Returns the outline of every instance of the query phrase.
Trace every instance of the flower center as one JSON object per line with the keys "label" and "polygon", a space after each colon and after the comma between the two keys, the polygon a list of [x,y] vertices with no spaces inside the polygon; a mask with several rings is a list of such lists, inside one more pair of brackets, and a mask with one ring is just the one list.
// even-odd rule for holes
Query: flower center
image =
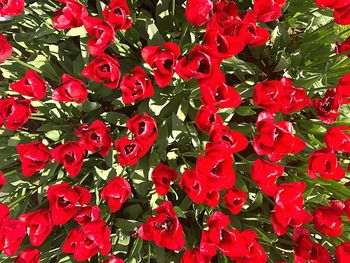
{"label": "flower center", "polygon": [[221,35],[217,37],[216,41],[217,47],[219,52],[224,54],[228,52],[228,49],[224,39]]}
{"label": "flower center", "polygon": [[210,114],[209,121],[210,123],[214,123],[216,119],[214,114],[212,114],[211,116]]}
{"label": "flower center", "polygon": [[103,72],[110,72],[110,68],[109,64],[103,64],[105,65],[99,66],[99,69]]}
{"label": "flower center", "polygon": [[140,135],[144,133],[145,129],[145,122],[143,121],[139,123],[138,126],[138,134]]}
{"label": "flower center", "polygon": [[59,197],[58,198],[57,203],[59,207],[63,207],[63,208],[68,206],[68,205],[71,203],[67,200],[62,196],[61,196]]}
{"label": "flower center", "polygon": [[123,14],[123,10],[122,12],[121,8],[115,8],[113,11],[113,13],[119,16],[122,16]]}
{"label": "flower center", "polygon": [[70,152],[65,155],[65,160],[70,163],[74,162],[76,160],[75,156],[73,152]]}
{"label": "flower center", "polygon": [[170,231],[173,225],[173,221],[169,216],[162,224],[158,225],[158,228],[161,230],[166,230]]}
{"label": "flower center", "polygon": [[201,59],[199,66],[197,70],[199,72],[204,74],[208,74],[209,72],[209,64],[208,60],[204,59]]}
{"label": "flower center", "polygon": [[172,67],[173,64],[173,60],[169,59],[166,59],[163,63],[165,69],[169,70],[170,71]]}
{"label": "flower center", "polygon": [[124,147],[126,154],[128,154],[128,156],[131,152],[132,153],[136,146],[135,144],[132,144],[128,145]]}

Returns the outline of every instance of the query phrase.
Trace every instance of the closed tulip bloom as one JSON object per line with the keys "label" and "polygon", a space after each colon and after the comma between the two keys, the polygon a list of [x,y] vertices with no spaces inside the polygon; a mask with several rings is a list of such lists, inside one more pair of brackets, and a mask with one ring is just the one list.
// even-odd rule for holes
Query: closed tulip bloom
{"label": "closed tulip bloom", "polygon": [[47,162],[50,158],[50,151],[47,146],[46,146],[40,142],[31,142],[33,143],[25,144],[18,144],[16,147],[17,150],[21,161],[22,172],[24,176],[32,176],[34,173],[39,171],[45,168]]}
{"label": "closed tulip bloom", "polygon": [[11,44],[9,43],[4,35],[0,33],[0,63],[1,63],[8,59],[12,54],[13,48]]}
{"label": "closed tulip bloom", "polygon": [[58,87],[53,91],[52,95],[52,99],[61,102],[75,102],[79,104],[83,103],[86,99],[88,95],[88,91],[86,86],[83,81],[82,81],[71,76],[67,74],[63,74],[62,77],[62,85]]}
{"label": "closed tulip bloom", "polygon": [[127,180],[121,177],[117,177],[113,179],[102,189],[101,193],[101,197],[103,200],[107,200],[108,205],[110,209],[113,213],[117,212],[128,198],[131,194],[131,188]]}

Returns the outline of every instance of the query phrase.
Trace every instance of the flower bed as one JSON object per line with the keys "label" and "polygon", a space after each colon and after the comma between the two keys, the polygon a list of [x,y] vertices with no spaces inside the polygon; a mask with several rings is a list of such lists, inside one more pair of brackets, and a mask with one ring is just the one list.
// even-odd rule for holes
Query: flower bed
{"label": "flower bed", "polygon": [[350,84],[349,51],[350,0],[257,0],[253,1],[197,0],[48,0],[0,0],[0,252],[0,262],[100,262],[107,263],[136,262],[181,263],[232,262],[281,262],[350,263],[350,192],[349,185],[350,121],[349,114]]}

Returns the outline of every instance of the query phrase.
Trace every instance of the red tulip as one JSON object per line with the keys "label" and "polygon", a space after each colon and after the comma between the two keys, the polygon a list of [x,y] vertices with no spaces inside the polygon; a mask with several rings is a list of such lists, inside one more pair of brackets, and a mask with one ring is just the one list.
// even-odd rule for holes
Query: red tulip
{"label": "red tulip", "polygon": [[322,206],[315,210],[313,214],[313,221],[315,229],[316,229],[322,233],[329,236],[336,237],[340,236],[342,233],[342,225],[343,223],[341,217],[344,213],[344,204],[338,202],[334,202],[329,206]]}
{"label": "red tulip", "polygon": [[18,81],[10,85],[10,88],[15,91],[25,96],[30,98],[32,100],[40,100],[44,97],[45,97],[48,86],[46,82],[34,71],[32,70],[28,70],[25,75],[25,77]]}
{"label": "red tulip", "polygon": [[246,44],[243,40],[236,36],[232,36],[225,33],[223,28],[217,23],[216,18],[208,24],[204,38],[203,43],[207,50],[210,55],[215,58],[220,59],[227,59],[240,53],[244,49]]}
{"label": "red tulip", "polygon": [[228,2],[224,1],[216,1],[214,5],[214,11],[213,13],[212,20],[219,24],[224,30],[225,34],[233,36],[237,36],[236,27],[240,25],[241,21],[241,19],[239,16],[239,11],[237,6],[235,2],[231,1]]}
{"label": "red tulip", "polygon": [[[9,43],[4,35],[0,33],[0,63],[4,62],[6,60],[10,57],[11,57],[13,49],[12,45]],[[1,15],[1,7],[0,9],[0,17]]]}
{"label": "red tulip", "polygon": [[0,224],[1,226],[1,222],[5,219],[9,217],[10,210],[8,206],[2,203],[0,203]]}
{"label": "red tulip", "polygon": [[101,220],[100,214],[100,210],[98,206],[90,205],[86,205],[88,206],[82,207],[80,208],[76,214],[75,213],[74,219],[78,224],[83,225],[90,222],[99,221]]}
{"label": "red tulip", "polygon": [[341,95],[343,99],[342,98],[342,103],[344,104],[348,104],[350,101],[350,73],[343,76],[343,77],[339,79],[338,84],[336,87],[336,90],[337,94]]}
{"label": "red tulip", "polygon": [[210,130],[209,137],[209,141],[206,145],[206,150],[208,151],[209,149],[216,148],[221,148],[230,153],[236,153],[241,151],[245,149],[248,145],[248,141],[246,137],[241,133],[236,131],[231,130],[228,126],[221,125],[217,125],[213,124]]}
{"label": "red tulip", "polygon": [[267,262],[267,257],[265,252],[261,246],[256,240],[258,237],[256,233],[250,229],[240,232],[237,230],[231,230],[227,227],[230,223],[230,218],[219,211],[216,211],[209,219],[207,222],[208,230],[202,230],[202,235],[200,243],[200,250],[201,254],[209,258],[216,255],[216,249],[218,249],[226,256],[230,257],[233,261],[242,262]]}
{"label": "red tulip", "polygon": [[294,129],[291,123],[286,121],[282,121],[275,123],[273,115],[267,112],[261,112],[258,117],[256,124],[259,134],[254,136],[253,146],[255,150],[258,155],[264,155],[266,154],[271,161],[278,161],[282,159],[285,155],[290,154],[296,154],[303,150],[306,145],[304,141],[294,135]]}
{"label": "red tulip", "polygon": [[154,71],[154,77],[157,84],[160,88],[165,88],[171,81],[173,77],[175,71],[175,67],[177,62],[177,59],[180,55],[180,49],[178,45],[174,43],[170,42],[166,42],[159,46],[147,46],[143,48],[141,54],[143,59]]}
{"label": "red tulip", "polygon": [[182,57],[178,62],[176,68],[176,73],[182,78],[186,80],[191,80],[189,79],[195,78],[199,80],[209,82],[213,80],[218,81],[223,80],[223,74],[220,70],[219,64],[220,60],[214,58],[209,55],[209,52],[207,47],[198,44],[189,52],[187,57]]}
{"label": "red tulip", "polygon": [[254,12],[253,11],[249,11],[244,14],[244,15],[241,21],[239,28],[237,32],[237,36],[245,41],[247,45],[252,46],[257,46],[265,44],[268,40],[270,36],[270,34],[268,30],[262,27],[256,25],[256,17]]}
{"label": "red tulip", "polygon": [[[25,3],[24,0],[0,0],[0,17],[11,16],[18,16],[24,11],[24,7]],[[0,49],[1,51],[1,47]]]}
{"label": "red tulip", "polygon": [[92,56],[98,56],[102,55],[105,50],[114,39],[114,30],[112,26],[104,20],[100,18],[94,17],[88,17],[83,20],[84,24],[84,26],[88,34],[89,35],[93,37],[88,40],[88,50]]}
{"label": "red tulip", "polygon": [[253,181],[257,184],[266,195],[270,196],[274,196],[278,190],[277,181],[278,177],[282,176],[282,175],[284,171],[284,166],[279,164],[275,164],[267,161],[265,160],[258,159],[253,163],[251,171],[251,177]]}
{"label": "red tulip", "polygon": [[342,100],[342,96],[338,93],[337,93],[336,89],[330,89],[328,90],[327,90],[324,96],[321,100],[317,99],[318,98],[314,99],[313,104],[316,111],[318,117],[323,123],[327,124],[331,124],[335,122],[338,116],[338,112],[340,105],[341,107]]}
{"label": "red tulip", "polygon": [[235,188],[230,188],[225,194],[223,198],[223,201],[226,207],[231,213],[235,215],[239,214],[242,207],[246,201],[248,197],[246,193],[239,189]]}
{"label": "red tulip", "polygon": [[199,110],[195,119],[195,123],[198,129],[204,132],[209,132],[210,128],[215,125],[221,125],[223,124],[223,120],[221,118],[219,114],[217,114],[218,109],[213,106],[205,105],[199,109]]}
{"label": "red tulip", "polygon": [[215,211],[210,217],[207,222],[208,230],[202,230],[202,234],[200,244],[200,252],[207,257],[211,257],[216,255],[216,248],[220,245],[221,241],[227,243],[227,241],[230,241],[230,234],[228,231],[227,227],[230,223],[230,220],[228,216],[224,214],[220,211]]}
{"label": "red tulip", "polygon": [[40,259],[40,252],[38,249],[32,248],[26,248],[21,251],[14,261],[14,263],[39,263]]}
{"label": "red tulip", "polygon": [[202,96],[201,101],[204,105],[209,105],[217,107],[226,108],[235,108],[241,104],[241,97],[239,93],[232,87],[227,85],[223,82],[207,82],[200,85],[200,91]]}
{"label": "red tulip", "polygon": [[334,151],[339,151],[343,152],[350,153],[350,127],[346,126],[335,126],[337,127],[332,127],[328,129],[327,129],[326,133],[324,137],[324,140],[328,148]]}
{"label": "red tulip", "polygon": [[156,166],[151,175],[151,178],[154,183],[155,187],[157,193],[162,196],[166,195],[170,187],[170,183],[176,180],[178,176],[178,175],[177,171],[161,163]]}
{"label": "red tulip", "polygon": [[83,124],[76,132],[77,137],[79,137],[79,143],[82,148],[89,151],[94,152],[99,152],[102,156],[106,156],[111,148],[112,140],[110,133],[110,129],[100,120],[96,120],[89,126]]}
{"label": "red tulip", "polygon": [[106,256],[109,253],[111,249],[110,234],[110,230],[104,221],[93,221],[95,222],[90,222],[83,225],[79,228],[75,228],[70,231],[67,238],[63,244],[62,251],[69,254],[74,254],[74,259],[79,262],[82,262],[92,257],[99,252],[102,256]]}
{"label": "red tulip", "polygon": [[331,255],[329,253],[321,244],[318,244],[311,241],[309,231],[301,227],[299,227],[294,230],[293,241],[298,245],[294,249],[294,262],[314,262],[331,263],[332,261]]}
{"label": "red tulip", "polygon": [[209,21],[210,17],[210,12],[212,11],[213,7],[213,2],[210,0],[187,0],[187,2],[185,12],[186,17],[188,21],[192,24],[196,26],[200,26],[204,24]]}
{"label": "red tulip", "polygon": [[129,29],[132,23],[132,19],[130,17],[130,10],[127,4],[127,0],[112,0],[105,8],[103,11],[103,16],[105,17],[109,24],[113,26],[115,30],[124,30]]}
{"label": "red tulip", "polygon": [[88,190],[82,187],[78,186],[70,186],[69,183],[58,184],[49,186],[47,193],[47,197],[49,201],[50,205],[51,216],[52,220],[55,225],[62,225],[66,223],[75,216],[79,209],[79,207],[84,205],[90,201],[91,195]]}
{"label": "red tulip", "polygon": [[62,2],[66,5],[55,12],[55,15],[52,22],[54,27],[57,29],[61,30],[79,27],[83,25],[83,20],[88,17],[88,12],[86,7],[82,4],[74,0],[67,0],[63,1]]}
{"label": "red tulip", "polygon": [[207,194],[206,183],[206,178],[202,177],[196,170],[196,169],[191,168],[193,169],[187,169],[183,174],[180,180],[179,184],[181,189],[183,189],[193,202],[197,204],[203,203],[206,199]]}
{"label": "red tulip", "polygon": [[22,214],[19,218],[19,220],[25,224],[27,226],[29,234],[31,244],[34,246],[41,246],[52,231],[54,227],[54,225],[51,218],[51,214],[49,210],[45,209],[41,209],[36,211],[25,214]]}
{"label": "red tulip", "polygon": [[235,173],[233,169],[233,165],[234,161],[231,155],[224,151],[217,149],[207,151],[205,155],[200,156],[197,160],[196,166],[197,172],[201,175],[199,176],[205,177],[207,182],[210,187],[210,190],[222,190],[232,188],[235,182]]}
{"label": "red tulip", "polygon": [[336,258],[338,263],[346,263],[350,261],[350,242],[344,242],[337,246],[336,251]]}
{"label": "red tulip", "polygon": [[90,62],[90,64],[83,69],[82,74],[84,77],[89,78],[97,82],[103,82],[104,85],[112,89],[116,89],[119,82],[120,74],[119,63],[117,59],[110,56],[106,54],[99,54],[95,59]]}
{"label": "red tulip", "polygon": [[333,9],[340,8],[346,6],[350,4],[350,1],[348,0],[315,0],[315,3],[319,6],[323,8],[328,8]]}
{"label": "red tulip", "polygon": [[336,154],[332,152],[327,149],[321,149],[316,151],[309,156],[308,163],[308,169],[307,171],[309,176],[313,179],[317,179],[317,173],[324,179],[339,180],[345,177],[345,172],[341,166],[338,162]]}
{"label": "red tulip", "polygon": [[209,185],[207,185],[207,190],[205,198],[203,202],[205,204],[211,207],[217,207],[219,205],[220,201],[220,191],[216,190],[210,190],[211,186]]}
{"label": "red tulip", "polygon": [[305,182],[296,182],[292,183],[285,183],[280,185],[274,197],[276,203],[273,211],[270,217],[272,224],[275,233],[280,236],[285,234],[288,230],[289,225],[293,227],[299,227],[303,224],[305,224],[312,220],[312,216],[303,208],[304,199],[302,195],[306,187]]}
{"label": "red tulip", "polygon": [[1,189],[6,183],[6,179],[2,171],[0,171],[0,191]]}
{"label": "red tulip", "polygon": [[350,56],[350,37],[349,37],[340,44],[337,42],[336,41],[336,46],[335,51],[337,54],[344,53],[346,53],[347,56]]}
{"label": "red tulip", "polygon": [[22,172],[24,176],[31,176],[36,172],[41,170],[45,168],[47,162],[50,158],[50,151],[47,146],[46,146],[40,142],[32,142],[34,143],[24,144],[18,144],[16,147],[17,150],[21,161]]}
{"label": "red tulip", "polygon": [[254,94],[254,103],[260,106],[270,113],[276,113],[281,112],[285,114],[289,114],[311,105],[311,100],[307,96],[305,89],[296,87],[294,87],[292,82],[288,78],[283,77],[280,81],[266,81],[258,83],[255,87]]}
{"label": "red tulip", "polygon": [[28,120],[31,115],[32,110],[31,109],[31,104],[30,100],[22,99],[16,99],[12,97],[13,98],[4,99],[0,99],[0,127],[1,127],[3,123],[7,129],[12,130],[16,130],[23,126]]}
{"label": "red tulip", "polygon": [[275,113],[280,112],[281,108],[281,99],[283,92],[283,87],[281,82],[279,81],[270,80],[268,81],[260,82],[256,84],[254,91],[254,103],[259,106],[272,113]]}
{"label": "red tulip", "polygon": [[136,140],[132,140],[127,137],[129,136],[125,136],[115,141],[114,144],[115,147],[117,152],[117,158],[118,162],[121,166],[125,166],[127,165],[132,166],[136,164],[139,160],[139,159],[143,157],[146,152],[143,145],[140,141]]}
{"label": "red tulip", "polygon": [[345,6],[340,8],[336,8],[334,11],[334,19],[337,24],[342,25],[349,25],[350,23],[350,4],[349,4]]}
{"label": "red tulip", "polygon": [[64,166],[66,170],[71,177],[76,177],[79,173],[83,164],[84,160],[85,152],[78,142],[72,141],[70,141],[58,146],[52,150],[51,154],[52,158],[56,160],[58,163],[62,163]]}
{"label": "red tulip", "polygon": [[345,208],[344,206],[344,211],[347,217],[348,221],[350,221],[350,198],[344,201]]}
{"label": "red tulip", "polygon": [[117,177],[113,179],[102,189],[101,193],[101,197],[103,200],[107,200],[108,205],[110,209],[113,213],[117,212],[128,198],[131,194],[131,188],[127,180],[121,177]]}
{"label": "red tulip", "polygon": [[211,262],[205,258],[200,252],[199,249],[195,248],[191,250],[186,250],[181,259],[180,263],[206,263]]}
{"label": "red tulip", "polygon": [[158,135],[158,129],[157,124],[153,118],[146,113],[143,112],[136,115],[129,119],[126,123],[126,125],[130,132],[134,134],[138,141],[139,140],[143,145],[143,147],[147,147],[150,148],[154,143]]}
{"label": "red tulip", "polygon": [[16,252],[21,244],[26,234],[26,229],[24,224],[20,221],[15,219],[9,218],[5,218],[1,221],[0,228],[0,250],[2,250],[6,256],[13,256]]}
{"label": "red tulip", "polygon": [[305,89],[301,87],[295,87],[292,82],[292,81],[285,77],[283,77],[280,81],[282,84],[283,90],[283,94],[281,97],[281,112],[285,114],[290,114],[290,113],[298,111],[306,107],[312,106],[311,105],[311,99],[308,97]]}
{"label": "red tulip", "polygon": [[155,242],[157,246],[164,247],[170,250],[181,250],[184,246],[185,243],[183,229],[177,217],[172,205],[170,201],[165,201],[159,206],[155,210],[158,215],[150,216],[144,224],[142,224],[138,230],[138,236],[142,239],[150,241],[151,240]]}
{"label": "red tulip", "polygon": [[258,20],[262,22],[269,22],[278,19],[281,15],[282,17],[282,9],[285,4],[286,4],[286,0],[255,0],[254,3],[254,7],[253,9],[256,15]]}
{"label": "red tulip", "polygon": [[82,80],[76,79],[71,76],[67,74],[63,74],[62,77],[62,85],[58,87],[53,91],[52,95],[52,99],[57,101],[64,102],[75,102],[79,104],[83,103],[86,99],[88,95],[88,91],[86,86]]}
{"label": "red tulip", "polygon": [[132,74],[125,74],[120,83],[120,88],[122,92],[122,99],[125,104],[132,103],[136,101],[151,97],[152,97],[154,93],[154,89],[152,83],[145,72],[141,67],[137,66],[132,70]]}

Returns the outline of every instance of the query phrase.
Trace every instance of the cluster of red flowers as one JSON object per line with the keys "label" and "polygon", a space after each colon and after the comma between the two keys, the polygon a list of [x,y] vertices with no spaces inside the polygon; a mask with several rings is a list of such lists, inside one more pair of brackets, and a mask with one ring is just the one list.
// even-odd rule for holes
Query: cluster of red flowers
{"label": "cluster of red flowers", "polygon": [[[207,26],[202,41],[182,57],[180,46],[169,41],[157,46],[145,46],[141,52],[142,59],[152,68],[155,83],[161,88],[167,87],[176,74],[185,81],[196,79],[200,88],[202,105],[195,118],[196,127],[209,136],[204,150],[197,159],[195,167],[186,169],[180,178],[179,185],[194,203],[217,207],[222,199],[225,206],[232,215],[238,215],[248,198],[248,193],[235,187],[234,155],[248,147],[248,139],[241,133],[226,126],[218,111],[223,108],[235,108],[241,104],[241,95],[226,83],[225,75],[220,68],[222,61],[238,54],[247,46],[257,46],[265,44],[270,36],[269,31],[256,22],[270,22],[279,18],[286,0],[255,0],[253,9],[241,12],[233,1],[187,0],[185,13],[188,21],[195,26]],[[276,235],[286,235],[289,226],[294,228],[295,262],[332,262],[330,254],[322,245],[312,241],[309,233],[302,225],[313,221],[314,228],[325,235],[338,236],[342,234],[342,215],[350,216],[350,199],[344,201],[334,200],[327,206],[320,207],[311,214],[305,210],[303,193],[306,187],[304,182],[278,183],[278,178],[284,175],[284,166],[277,163],[287,155],[297,154],[305,149],[306,143],[296,135],[291,121],[276,121],[276,114],[281,113],[287,115],[313,106],[319,119],[327,125],[335,122],[341,105],[350,103],[350,73],[341,78],[336,88],[328,89],[322,99],[311,100],[303,88],[294,86],[292,81],[285,77],[279,80],[268,80],[255,85],[253,103],[263,109],[256,120],[256,131],[252,143],[257,156],[266,156],[270,160],[259,159],[254,161],[251,171],[251,177],[265,195],[273,198],[275,205],[270,217]],[[85,261],[99,253],[110,258],[104,262],[124,262],[111,254],[110,229],[100,215],[99,207],[90,203],[91,195],[87,188],[67,183],[49,185],[47,192],[49,207],[21,215],[16,219],[9,217],[10,208],[0,203],[0,249],[8,256],[15,255],[27,232],[32,246],[41,246],[49,235],[54,232],[54,228],[74,220],[78,226],[70,230],[62,247],[64,253],[73,254],[76,261]],[[117,57],[104,52],[114,40],[115,31],[128,29],[131,25],[130,10],[125,0],[112,0],[103,11],[103,18],[91,17],[84,5],[74,0],[56,0],[64,6],[56,11],[52,22],[55,29],[62,30],[83,26],[89,36],[88,51],[94,57],[81,73],[85,77],[112,89],[121,88],[123,103],[128,104],[153,96],[154,88],[151,80],[142,67],[138,66],[122,77]],[[84,123],[74,130],[76,139],[67,141],[50,149],[40,141],[17,145],[23,176],[30,176],[42,170],[52,159],[61,164],[71,177],[77,177],[89,152],[106,156],[111,149],[113,140],[110,130],[104,122],[95,119],[90,125]],[[230,227],[230,217],[216,210],[206,222],[198,247],[186,250],[182,258],[181,263],[208,262],[219,252],[228,257],[234,262],[267,262],[267,255],[258,241],[258,235],[251,229],[239,231]],[[11,84],[10,88],[22,96],[0,99],[0,124],[11,130],[19,130],[37,110],[31,105],[32,101],[42,100],[47,94],[50,85],[34,70],[28,70],[23,78]],[[133,166],[150,151],[158,135],[158,126],[154,118],[145,113],[139,113],[125,122],[129,133],[114,142],[117,162],[122,166]],[[345,177],[345,172],[337,160],[337,152],[350,153],[350,135],[348,126],[337,126],[328,129],[324,138],[327,147],[317,150],[309,156],[307,172],[311,178],[316,179],[318,175],[324,179],[339,180]],[[183,228],[170,201],[164,201],[137,231],[139,238],[150,241],[161,247],[178,251],[185,247],[185,237]],[[59,102],[72,102],[81,104],[87,99],[88,89],[84,82],[67,74],[62,74],[62,85],[53,90],[51,98]],[[117,212],[132,194],[130,184],[125,178],[117,177],[108,182],[100,193],[101,199],[106,201],[112,213]],[[166,195],[172,182],[177,180],[179,172],[161,163],[153,170],[151,178],[159,195]],[[350,24],[350,1],[327,1],[315,0],[319,6],[333,9],[336,22],[340,24]],[[17,16],[24,11],[24,0],[5,1],[0,0],[0,16]],[[17,257],[16,262],[39,262],[40,252],[34,248],[25,248]],[[14,50],[4,36],[0,33],[0,63],[9,58]],[[350,255],[350,242],[338,245],[336,255],[339,262],[348,262]],[[5,184],[4,176],[0,172],[0,186]],[[340,52],[346,52],[345,48],[339,47]]]}
{"label": "cluster of red flowers", "polygon": [[350,2],[346,0],[330,0],[332,1],[326,0],[315,0],[315,3],[322,8],[331,9],[334,11],[334,20],[335,20],[337,24],[344,25],[349,25],[350,23]]}
{"label": "cluster of red flowers", "polygon": [[[334,19],[337,24],[344,25],[349,25],[350,23],[350,2],[346,0],[334,0],[330,1],[326,0],[315,0],[315,2],[319,7],[327,9],[330,9],[334,11]],[[336,48],[336,52],[339,53],[345,53],[349,56],[350,44],[350,37],[340,44],[337,43]]]}
{"label": "cluster of red flowers", "polygon": [[[42,209],[21,215],[18,219],[9,218],[9,208],[1,203],[0,248],[7,255],[11,256],[15,254],[28,230],[30,241],[33,246],[40,246],[53,230],[55,225],[62,225],[73,219],[80,225],[70,231],[63,245],[63,252],[74,255],[74,259],[78,261],[85,261],[99,252],[102,255],[109,255],[111,247],[109,228],[100,216],[100,211],[98,206],[88,204],[91,198],[89,191],[82,187],[63,183],[50,186],[47,191],[47,195],[50,205],[49,209]],[[60,30],[84,26],[88,34],[92,36],[88,43],[88,49],[92,56],[98,56],[82,71],[82,75],[95,81],[102,82],[109,88],[116,88],[119,83],[120,75],[119,64],[116,58],[103,53],[114,38],[114,30],[123,30],[131,27],[130,11],[125,1],[116,0],[111,2],[103,12],[105,19],[89,17],[87,8],[80,3],[72,0],[63,0],[64,7],[57,11],[53,20],[53,26]],[[88,151],[106,156],[111,149],[112,141],[109,128],[99,119],[89,125],[83,124],[74,130],[78,141],[67,141],[63,144],[55,147],[52,151],[41,142],[35,142],[17,145],[17,150],[20,158],[23,176],[30,176],[45,168],[48,161],[52,159],[63,164],[67,172],[71,177],[75,177],[79,174]],[[22,127],[36,109],[31,106],[31,101],[40,100],[46,96],[49,86],[35,70],[29,70],[22,79],[10,85],[11,89],[26,98],[6,98],[0,100],[0,123],[10,130],[16,130]],[[135,165],[140,158],[146,154],[154,143],[158,133],[156,121],[144,112],[130,119],[126,125],[133,137],[126,136],[117,140],[115,144],[118,154],[117,159],[120,165]],[[142,99],[153,95],[153,88],[152,84],[141,67],[136,67],[132,75],[126,74],[120,84],[124,103],[131,103],[138,99]],[[62,74],[62,85],[56,88],[52,93],[52,99],[61,102],[73,102],[81,104],[85,101],[88,95],[88,90],[84,82],[67,74]],[[131,189],[127,180],[120,177],[115,177],[100,191],[101,199],[107,201],[109,207],[113,213],[119,210],[123,204],[131,194]],[[13,16],[18,15],[24,10],[24,1],[1,1],[0,14]],[[21,251],[15,262],[39,262],[40,252],[33,248],[28,248]],[[4,36],[0,34],[0,63],[12,56],[13,48]],[[112,256],[104,262],[122,263],[122,259]],[[1,172],[1,187],[7,182]]]}
{"label": "cluster of red flowers", "polygon": [[[209,134],[209,141],[206,146],[206,150],[197,160],[196,167],[186,170],[180,180],[180,186],[196,204],[204,203],[209,206],[215,207],[219,205],[221,191],[226,190],[222,200],[232,214],[238,214],[247,199],[247,194],[240,189],[234,188],[235,182],[235,173],[233,167],[234,160],[232,155],[245,149],[248,145],[248,141],[243,134],[224,125],[217,108],[235,108],[242,102],[239,93],[225,83],[225,76],[221,71],[219,65],[223,59],[229,58],[241,52],[246,45],[255,46],[263,44],[269,39],[269,33],[266,29],[256,25],[256,20],[272,21],[281,15],[281,9],[284,3],[273,4],[274,11],[268,15],[270,8],[264,10],[263,1],[255,1],[254,10],[239,14],[238,9],[234,2],[217,1],[213,6],[212,1],[188,1],[186,7],[186,16],[191,23],[198,26],[208,22],[202,45],[197,45],[188,55],[187,59],[181,58],[176,68],[177,74],[186,80],[196,78],[200,87],[203,105],[200,109],[195,120],[198,129]],[[265,251],[257,241],[257,235],[252,229],[241,232],[227,228],[231,220],[221,212],[216,211],[207,222],[208,230],[203,230],[199,249],[188,250],[184,255],[182,262],[208,262],[219,251],[236,262],[266,262],[267,258]],[[198,10],[207,11],[198,15]],[[208,15],[213,10],[211,17]]]}
{"label": "cluster of red flowers", "polygon": [[[41,246],[49,235],[53,232],[55,226],[65,224],[72,219],[80,226],[71,230],[68,235],[63,245],[63,252],[74,254],[75,261],[83,261],[88,259],[99,252],[103,255],[109,254],[111,246],[110,239],[110,229],[100,217],[100,209],[94,205],[88,204],[92,196],[87,189],[77,185],[69,185],[69,183],[62,183],[50,186],[47,190],[47,197],[49,201],[49,209],[42,209],[25,214],[20,215],[18,219],[9,218],[10,209],[5,204],[0,204],[0,248],[6,255],[11,256],[15,254],[27,232],[32,246]],[[101,198],[107,201],[112,212],[116,212],[131,194],[130,186],[124,178],[116,177],[109,182],[101,191]],[[16,260],[28,260],[23,262],[39,262],[39,251],[36,249],[29,248],[22,251]],[[114,262],[115,257],[111,257],[108,262]]]}

